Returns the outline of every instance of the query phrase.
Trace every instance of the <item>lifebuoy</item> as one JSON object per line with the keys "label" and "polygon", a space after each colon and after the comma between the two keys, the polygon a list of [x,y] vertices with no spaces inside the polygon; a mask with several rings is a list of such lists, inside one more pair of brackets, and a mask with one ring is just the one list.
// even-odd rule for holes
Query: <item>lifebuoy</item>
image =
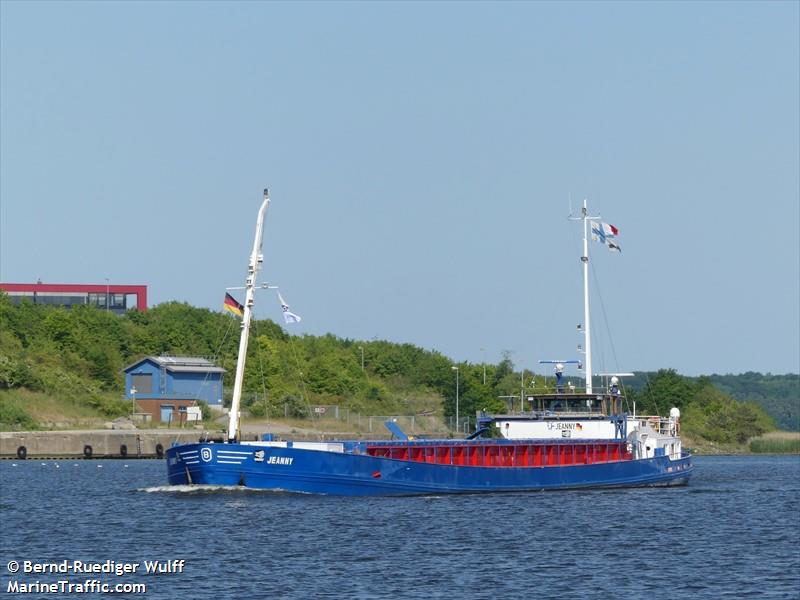
{"label": "lifebuoy", "polygon": [[83,451],[84,457],[88,459],[92,457],[93,451],[92,446],[88,444],[84,446]]}
{"label": "lifebuoy", "polygon": [[127,445],[123,444],[120,447],[119,452],[121,457],[126,457],[128,453],[128,450]]}
{"label": "lifebuoy", "polygon": [[24,446],[19,446],[17,450],[17,457],[22,460],[25,460],[27,456],[27,448]]}
{"label": "lifebuoy", "polygon": [[157,458],[162,459],[164,456],[164,449],[163,444],[159,443],[155,445],[155,450]]}

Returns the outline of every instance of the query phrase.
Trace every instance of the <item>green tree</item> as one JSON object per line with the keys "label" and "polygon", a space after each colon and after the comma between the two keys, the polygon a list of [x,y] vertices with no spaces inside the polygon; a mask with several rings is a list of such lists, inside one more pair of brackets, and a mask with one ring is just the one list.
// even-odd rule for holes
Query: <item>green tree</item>
{"label": "green tree", "polygon": [[644,414],[666,414],[671,407],[675,406],[681,409],[694,399],[698,390],[698,386],[688,378],[680,375],[673,369],[662,369],[648,379],[646,387],[638,393],[629,387],[628,392],[629,399],[637,401],[637,412]]}

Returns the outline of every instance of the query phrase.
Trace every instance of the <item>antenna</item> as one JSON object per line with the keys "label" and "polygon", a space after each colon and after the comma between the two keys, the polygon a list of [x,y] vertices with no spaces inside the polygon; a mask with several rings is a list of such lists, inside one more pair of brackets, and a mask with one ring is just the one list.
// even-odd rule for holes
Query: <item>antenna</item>
{"label": "antenna", "polygon": [[541,364],[579,364],[581,361],[570,359],[565,359],[563,360],[539,360],[538,363]]}
{"label": "antenna", "polygon": [[619,377],[632,377],[636,375],[630,372],[626,372],[622,373],[618,372],[609,372],[607,373],[595,373],[595,376],[604,377],[610,377],[614,376]]}
{"label": "antenna", "polygon": [[[266,283],[263,283],[253,289],[257,289],[255,290],[262,289],[278,289],[278,286],[270,285]],[[235,286],[231,287],[226,287],[225,289],[226,291],[237,290],[245,290],[248,288],[245,286]]]}

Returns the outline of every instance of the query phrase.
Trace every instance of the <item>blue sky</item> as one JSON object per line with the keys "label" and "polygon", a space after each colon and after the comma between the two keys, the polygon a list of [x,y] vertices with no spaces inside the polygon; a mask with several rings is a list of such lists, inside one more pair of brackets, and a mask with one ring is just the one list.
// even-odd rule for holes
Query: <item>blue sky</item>
{"label": "blue sky", "polygon": [[[262,187],[270,187],[273,202],[265,224],[265,280],[277,283],[302,322],[292,332],[415,343],[461,360],[494,362],[507,349],[516,365],[534,368],[538,359],[575,356],[576,324],[582,320],[579,226],[566,220],[570,205],[588,196],[591,209],[621,229],[621,256],[592,245],[595,370],[676,368],[684,374],[800,371],[800,5],[796,2],[624,3],[377,3],[1,2],[0,18],[0,281],[147,284],[151,304],[175,299],[220,310],[225,288],[243,282]],[[266,294],[257,305],[258,317],[281,318],[276,300]]]}

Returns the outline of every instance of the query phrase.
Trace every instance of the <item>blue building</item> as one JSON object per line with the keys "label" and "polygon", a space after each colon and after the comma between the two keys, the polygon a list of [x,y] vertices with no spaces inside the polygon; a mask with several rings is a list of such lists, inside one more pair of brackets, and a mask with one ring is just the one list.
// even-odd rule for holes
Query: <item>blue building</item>
{"label": "blue building", "polygon": [[203,400],[217,410],[222,410],[223,378],[225,370],[206,359],[197,357],[149,356],[125,367],[125,393],[127,398],[135,400],[137,404],[148,412],[158,404],[160,410],[153,415],[155,420],[164,420],[168,412],[186,406],[189,401]]}

